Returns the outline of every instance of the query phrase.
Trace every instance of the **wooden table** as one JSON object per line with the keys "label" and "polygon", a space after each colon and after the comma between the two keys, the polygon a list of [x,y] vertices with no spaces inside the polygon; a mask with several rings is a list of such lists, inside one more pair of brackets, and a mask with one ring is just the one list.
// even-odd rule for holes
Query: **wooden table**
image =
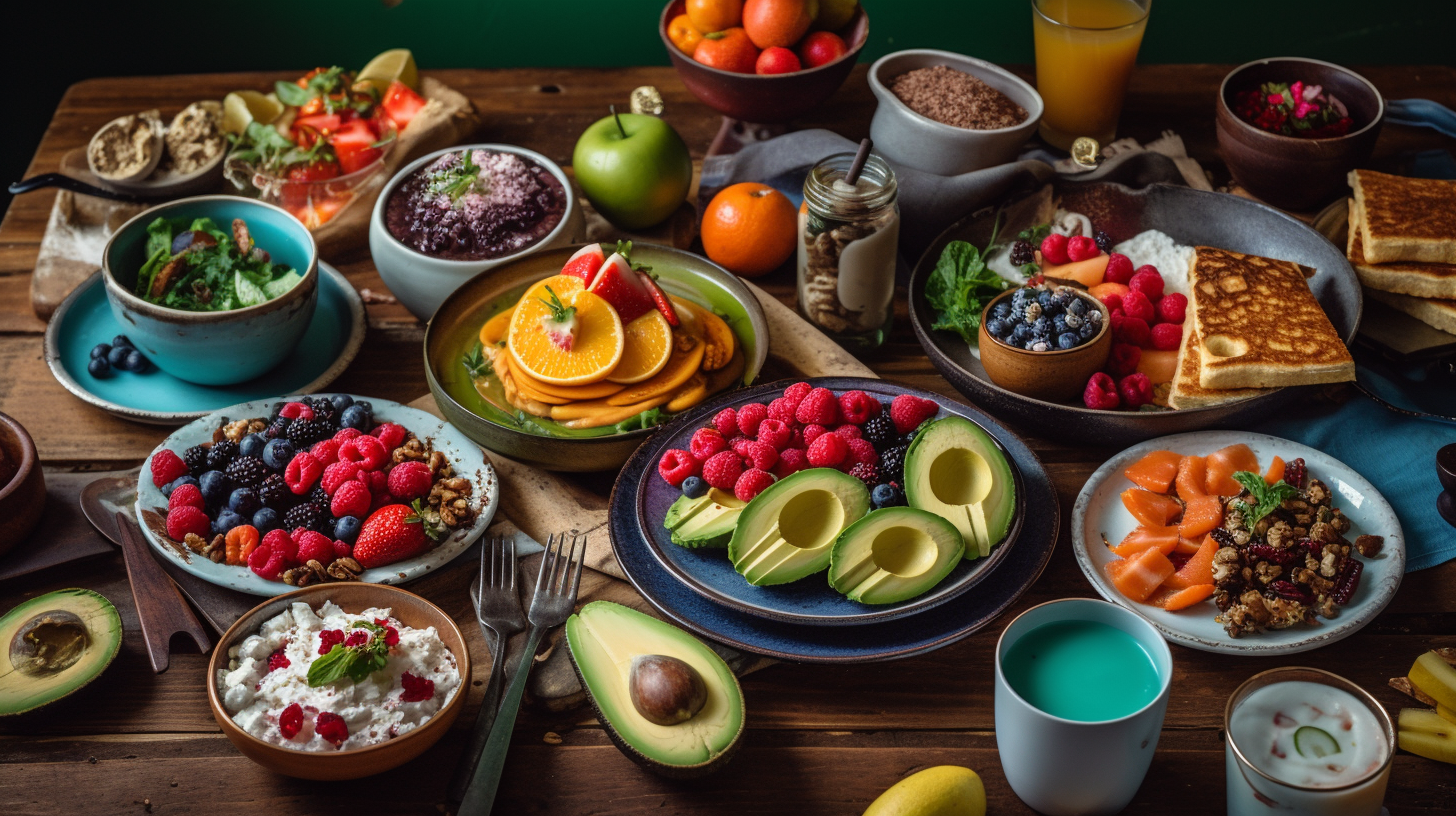
{"label": "wooden table", "polygon": [[[498,814],[857,814],[883,789],[912,771],[936,764],[969,765],[985,779],[993,814],[1030,813],[1006,785],[996,754],[992,705],[992,655],[1000,625],[931,654],[888,664],[836,667],[779,665],[744,678],[749,728],[741,752],[722,773],[699,782],[670,782],[644,773],[616,750],[589,714],[526,712],[517,724]],[[52,710],[0,723],[0,814],[98,813],[436,813],[489,667],[478,636],[471,647],[480,665],[461,725],[421,759],[386,775],[355,783],[311,783],[273,775],[244,759],[220,733],[205,702],[203,655],[176,655],[168,672],[154,677],[147,664],[120,556],[55,569],[0,586],[0,608],[57,587],[82,586],[101,591],[118,605],[127,631],[120,655],[98,684]],[[1175,675],[1166,723],[1152,768],[1129,814],[1223,813],[1222,709],[1229,692],[1254,672],[1299,663],[1335,671],[1371,690],[1393,710],[1407,702],[1384,682],[1433,645],[1456,645],[1456,562],[1409,575],[1392,606],[1362,632],[1340,643],[1297,657],[1241,659],[1174,647]],[[28,309],[28,280],[53,198],[45,193],[17,197],[0,225],[0,408],[28,426],[48,467],[102,471],[136,464],[165,436],[165,430],[115,419],[71,397],[51,378],[41,354],[43,324]],[[717,129],[719,117],[691,98],[669,68],[622,70],[441,71],[440,78],[470,96],[484,113],[482,140],[527,145],[566,165],[578,133],[639,84],[656,84],[666,95],[667,117],[700,156]],[[67,91],[28,172],[52,171],[65,151],[84,145],[96,127],[116,116],[154,107],[171,108],[294,75],[281,73],[92,80]],[[1227,66],[1141,66],[1134,74],[1123,119],[1124,133],[1146,142],[1167,128],[1182,134],[1192,155],[1217,172],[1212,103]],[[423,327],[397,305],[369,305],[369,334],[359,358],[333,387],[403,402],[427,393],[419,353]],[[1065,522],[1078,489],[1112,450],[1054,445],[1023,429],[1057,484],[1064,527],[1049,569],[1008,616],[1049,599],[1093,594],[1071,555]],[[1450,813],[1456,797],[1456,769],[1402,753],[1396,757],[1387,804],[1394,815]],[[869,363],[883,377],[962,399],[932,368],[908,328],[902,306],[896,334],[884,353]],[[1391,98],[1424,96],[1456,108],[1456,67],[1391,67],[1364,71]],[[828,127],[856,140],[865,135],[873,108],[862,65],[839,93],[799,126]],[[1387,126],[1379,143],[1377,164],[1407,150],[1454,146],[1431,131]],[[332,259],[356,287],[385,290],[362,245],[351,255]],[[780,271],[761,282],[778,297],[793,302],[792,276]],[[445,605],[464,620],[467,602],[462,596]]]}

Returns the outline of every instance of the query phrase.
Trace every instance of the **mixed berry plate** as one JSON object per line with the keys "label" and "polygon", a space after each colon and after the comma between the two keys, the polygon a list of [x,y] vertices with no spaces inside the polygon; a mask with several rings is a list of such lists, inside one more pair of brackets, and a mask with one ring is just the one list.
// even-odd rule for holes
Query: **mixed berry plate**
{"label": "mixed berry plate", "polygon": [[[1101,597],[1137,613],[1157,628],[1168,641],[1206,651],[1249,656],[1292,654],[1312,650],[1350,636],[1374,619],[1392,600],[1405,572],[1405,547],[1400,523],[1393,509],[1368,481],[1341,461],[1308,446],[1269,435],[1235,431],[1206,431],[1162,437],[1134,445],[1108,460],[1090,478],[1074,503],[1071,522],[1072,549],[1083,572]],[[1176,612],[1128,599],[1108,578],[1107,565],[1118,558],[1104,542],[1119,543],[1139,525],[1119,498],[1123,491],[1135,486],[1123,472],[1151,452],[1164,450],[1187,456],[1204,456],[1239,443],[1248,446],[1265,466],[1277,456],[1288,462],[1302,457],[1309,478],[1321,481],[1331,489],[1332,505],[1350,519],[1351,527],[1344,537],[1352,541],[1359,535],[1383,536],[1381,552],[1371,558],[1360,558],[1364,568],[1349,604],[1342,605],[1333,618],[1319,618],[1316,624],[1230,636],[1215,618],[1219,611],[1211,599]]]}
{"label": "mixed berry plate", "polygon": [[[374,423],[396,423],[414,434],[429,450],[442,452],[457,475],[471,481],[470,505],[475,517],[447,534],[422,554],[361,572],[358,580],[370,583],[397,584],[407,582],[443,566],[467,550],[490,524],[500,499],[497,475],[477,445],[443,420],[424,411],[382,399],[370,399]],[[139,479],[135,512],[143,533],[160,558],[175,562],[181,569],[218,586],[260,596],[273,596],[295,589],[282,581],[265,579],[247,566],[218,563],[191,551],[167,535],[165,518],[169,501],[151,477],[153,460],[162,449],[181,455],[192,446],[213,442],[215,430],[232,421],[259,417],[268,419],[276,403],[292,401],[288,396],[241,403],[211,413],[176,430],[144,461]]]}

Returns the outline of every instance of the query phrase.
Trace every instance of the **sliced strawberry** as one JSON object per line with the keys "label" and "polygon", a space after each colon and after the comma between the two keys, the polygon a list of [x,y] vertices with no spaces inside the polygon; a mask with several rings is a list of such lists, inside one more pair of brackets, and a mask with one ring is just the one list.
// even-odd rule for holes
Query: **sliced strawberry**
{"label": "sliced strawberry", "polygon": [[676,327],[681,324],[671,300],[657,282],[649,276],[641,275],[642,279],[647,288],[656,308],[663,316],[671,327]]}
{"label": "sliced strawberry", "polygon": [[583,247],[571,256],[563,267],[560,274],[577,278],[582,281],[584,287],[589,287],[605,262],[605,255],[600,244],[592,243]]}
{"label": "sliced strawberry", "polygon": [[619,253],[614,253],[604,263],[588,290],[604,299],[615,308],[624,325],[653,309],[654,301],[643,281],[645,277],[632,268],[630,261]]}
{"label": "sliced strawberry", "polygon": [[382,99],[381,106],[385,113],[394,123],[397,129],[403,131],[419,111],[427,103],[424,98],[404,84],[396,80],[391,82]]}
{"label": "sliced strawberry", "polygon": [[345,124],[328,139],[338,158],[340,166],[345,174],[365,168],[382,154],[382,148],[372,146],[379,140],[367,121],[356,119]]}

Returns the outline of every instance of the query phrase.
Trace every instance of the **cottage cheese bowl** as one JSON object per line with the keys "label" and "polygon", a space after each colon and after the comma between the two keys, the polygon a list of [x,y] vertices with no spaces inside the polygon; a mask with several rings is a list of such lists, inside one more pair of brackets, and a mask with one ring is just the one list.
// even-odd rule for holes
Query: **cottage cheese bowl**
{"label": "cottage cheese bowl", "polygon": [[[504,144],[478,144],[452,147],[425,156],[401,169],[386,185],[375,204],[369,231],[370,252],[383,280],[400,302],[421,320],[428,320],[448,295],[474,275],[534,252],[570,244],[583,229],[583,218],[569,180],[559,166],[540,153]],[[463,162],[468,150],[472,164]]]}
{"label": "cottage cheese bowl", "polygon": [[[420,755],[445,734],[462,707],[470,679],[470,662],[463,636],[445,612],[410,592],[389,586],[362,584],[329,584],[310,587],[274,598],[248,612],[226,632],[211,658],[207,683],[212,713],[226,735],[244,755],[275,772],[306,779],[339,780],[360,778],[394,768]],[[371,670],[309,685],[310,668],[325,669],[351,645],[378,637],[380,660]],[[389,628],[397,632],[398,642],[388,646]],[[330,647],[327,655],[318,654],[322,646]]]}

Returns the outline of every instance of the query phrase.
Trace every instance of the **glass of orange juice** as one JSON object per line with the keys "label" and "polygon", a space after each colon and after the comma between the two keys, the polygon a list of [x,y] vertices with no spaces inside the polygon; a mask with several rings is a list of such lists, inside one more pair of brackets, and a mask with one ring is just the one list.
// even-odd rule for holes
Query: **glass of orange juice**
{"label": "glass of orange juice", "polygon": [[1114,139],[1127,83],[1145,30],[1151,0],[1032,0],[1037,84],[1045,105],[1039,132],[1049,143],[1066,151],[1077,137],[1088,136],[1105,145]]}

